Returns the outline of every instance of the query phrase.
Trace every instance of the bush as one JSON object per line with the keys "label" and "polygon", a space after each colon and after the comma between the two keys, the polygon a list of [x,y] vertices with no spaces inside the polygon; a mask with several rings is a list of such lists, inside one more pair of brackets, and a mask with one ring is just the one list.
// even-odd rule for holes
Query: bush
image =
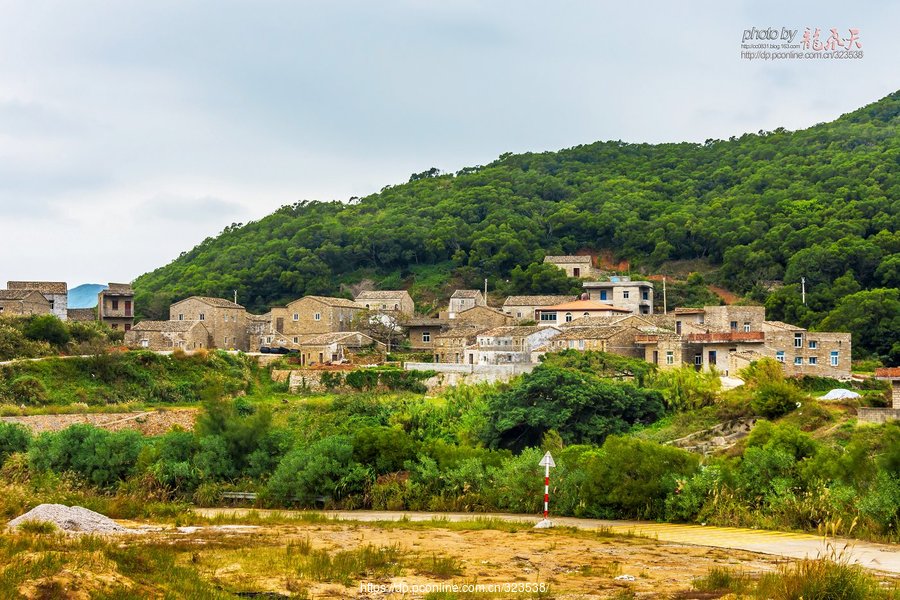
{"label": "bush", "polygon": [[598,517],[661,518],[664,512],[665,501],[676,490],[677,480],[689,477],[697,471],[700,457],[680,449],[628,437],[612,436],[605,441],[599,452],[589,457],[585,463],[586,477],[583,488],[582,499],[589,513]]}
{"label": "bush", "polygon": [[778,418],[797,408],[806,397],[792,385],[784,381],[775,381],[761,384],[756,390],[751,401],[751,406],[756,414],[768,418]]}
{"label": "bush", "polygon": [[669,409],[675,411],[681,411],[694,410],[715,404],[717,398],[717,394],[721,388],[721,380],[715,373],[698,371],[691,367],[687,366],[681,368],[659,372],[654,378],[653,384],[655,388],[661,391]]}
{"label": "bush", "polygon": [[65,324],[58,317],[51,315],[39,315],[31,318],[25,326],[24,331],[24,335],[28,338],[35,341],[45,341],[57,347],[61,347],[68,343],[71,338],[69,331]]}
{"label": "bush", "polygon": [[352,440],[345,436],[331,436],[304,447],[296,449],[286,455],[279,464],[266,489],[266,499],[285,505],[298,504],[302,506],[313,506],[318,496],[337,499],[362,491],[369,478],[369,473],[353,459],[353,451]]}
{"label": "bush", "polygon": [[27,451],[32,438],[31,431],[21,424],[0,422],[0,465],[2,465],[8,456],[14,453]]}
{"label": "bush", "polygon": [[17,404],[40,405],[47,403],[48,399],[46,388],[42,382],[36,378],[31,376],[21,376],[12,381],[8,388],[7,396],[12,402]]}
{"label": "bush", "polygon": [[353,459],[357,462],[370,467],[378,474],[400,471],[403,467],[405,461],[412,459],[416,456],[418,446],[404,431],[391,427],[376,426],[359,428],[354,434],[352,439],[353,449]]}
{"label": "bush", "polygon": [[109,487],[127,478],[133,473],[141,448],[145,441],[141,434],[132,430],[111,432],[88,425],[77,424],[58,432],[41,434],[32,443],[29,452],[29,462],[35,471],[53,471],[57,473],[71,471],[80,475],[91,483],[103,487]]}

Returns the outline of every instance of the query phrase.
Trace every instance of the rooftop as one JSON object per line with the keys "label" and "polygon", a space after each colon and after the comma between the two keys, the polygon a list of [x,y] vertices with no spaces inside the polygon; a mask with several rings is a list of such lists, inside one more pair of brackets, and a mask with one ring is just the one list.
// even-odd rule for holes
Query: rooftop
{"label": "rooftop", "polygon": [[557,256],[545,256],[544,261],[546,263],[578,263],[592,265],[593,263],[592,257],[588,255],[559,255]]}
{"label": "rooftop", "polygon": [[609,305],[590,300],[577,300],[555,305],[539,307],[537,310],[543,311],[592,311],[597,312],[606,311],[630,314],[630,310]]}
{"label": "rooftop", "polygon": [[193,320],[155,321],[146,320],[134,325],[131,331],[146,331],[169,332],[186,332],[195,326],[199,325],[203,326],[202,322]]}
{"label": "rooftop", "polygon": [[900,379],[900,367],[894,367],[892,368],[877,368],[875,371],[875,377],[879,379]]}
{"label": "rooftop", "polygon": [[294,301],[295,302],[308,298],[310,298],[329,306],[337,307],[354,308],[358,309],[363,307],[356,302],[355,301],[343,298],[319,296],[304,296],[304,297]]}
{"label": "rooftop", "polygon": [[134,293],[133,289],[131,284],[115,283],[109,283],[107,289],[102,291],[105,295],[133,295]]}
{"label": "rooftop", "polygon": [[0,290],[0,300],[23,300],[36,291],[36,290],[11,290]]}
{"label": "rooftop", "polygon": [[549,329],[560,331],[558,328],[545,326],[500,326],[482,332],[477,335],[480,337],[522,337],[531,335]]}
{"label": "rooftop", "polygon": [[357,301],[369,299],[392,299],[409,294],[406,290],[372,290],[370,291],[364,291],[359,293],[356,297]]}
{"label": "rooftop", "polygon": [[787,323],[780,321],[764,321],[763,323],[768,326],[775,328],[787,330],[792,331],[804,331],[804,329],[800,327]]}
{"label": "rooftop", "polygon": [[535,295],[533,296],[508,296],[502,306],[547,306],[576,300],[578,296],[570,295]]}
{"label": "rooftop", "polygon": [[35,290],[45,294],[67,294],[67,284],[64,282],[58,282],[34,281],[30,282],[20,281],[8,281],[7,288],[11,290]]}
{"label": "rooftop", "polygon": [[621,279],[606,281],[587,281],[583,283],[583,288],[608,288],[621,286],[634,287],[653,287],[653,283],[649,281],[633,281],[627,278],[619,278]]}
{"label": "rooftop", "polygon": [[703,308],[679,307],[671,311],[676,314],[704,314],[705,310]]}
{"label": "rooftop", "polygon": [[236,308],[243,309],[244,307],[231,301],[221,298],[197,296],[192,296],[173,303],[172,307],[186,301],[193,300],[198,301],[211,306],[223,308]]}
{"label": "rooftop", "polygon": [[481,290],[465,289],[456,289],[450,298],[476,298],[481,294]]}
{"label": "rooftop", "polygon": [[627,331],[630,327],[606,326],[597,326],[593,327],[568,328],[559,335],[555,337],[553,341],[577,340],[586,339],[606,339],[623,332]]}

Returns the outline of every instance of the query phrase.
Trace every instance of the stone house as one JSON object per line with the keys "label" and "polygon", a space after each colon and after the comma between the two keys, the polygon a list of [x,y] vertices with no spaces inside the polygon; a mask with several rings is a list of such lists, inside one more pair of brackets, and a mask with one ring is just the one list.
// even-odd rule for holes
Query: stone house
{"label": "stone house", "polygon": [[488,328],[470,325],[464,325],[455,327],[434,337],[434,362],[440,363],[463,364],[466,359],[466,348],[475,343],[478,334]]}
{"label": "stone house", "polygon": [[548,326],[561,326],[583,318],[598,317],[611,317],[619,315],[628,315],[632,313],[627,309],[601,303],[591,300],[576,300],[570,302],[554,305],[535,308],[535,319],[538,324]]}
{"label": "stone house", "polygon": [[486,300],[480,290],[465,289],[463,290],[455,290],[450,299],[449,306],[448,317],[453,320],[460,313],[468,309],[474,308],[476,306],[487,306]]}
{"label": "stone house", "polygon": [[674,314],[674,327],[653,332],[648,331],[636,337],[636,343],[644,348],[645,359],[664,368],[676,368],[687,363],[699,370],[714,369],[733,376],[750,362],[765,357],[773,358],[784,365],[785,374],[789,376],[812,375],[842,379],[850,378],[851,337],[849,333],[827,332],[811,332],[796,326],[776,321],[766,321],[764,306],[708,306],[701,309],[675,309]]}
{"label": "stone house", "polygon": [[6,285],[9,290],[24,291],[37,291],[45,297],[50,305],[51,313],[63,321],[67,320],[67,305],[68,295],[67,284],[64,282],[38,282],[10,281]]}
{"label": "stone house", "polygon": [[579,299],[575,296],[555,295],[538,295],[536,296],[511,296],[507,297],[503,304],[502,309],[504,313],[513,317],[518,321],[536,321],[535,310],[539,308],[561,304],[573,301]]}
{"label": "stone house", "polygon": [[415,308],[413,300],[406,290],[395,290],[393,291],[364,291],[357,295],[355,299],[356,303],[363,306],[368,310],[392,312],[411,317],[414,313]]}
{"label": "stone house", "polygon": [[189,351],[210,347],[211,334],[207,328],[204,321],[194,320],[142,321],[125,333],[125,344],[131,348],[141,348],[156,351],[169,351],[177,349]]}
{"label": "stone house", "polygon": [[593,266],[593,260],[592,256],[563,255],[565,256],[545,256],[543,262],[546,264],[551,264],[565,271],[566,275],[571,278],[575,278],[590,279],[600,277],[602,272]]}
{"label": "stone house", "polygon": [[300,338],[305,335],[350,331],[353,327],[353,320],[365,307],[353,301],[341,298],[317,296],[306,296],[290,303],[286,307],[272,308],[271,313],[272,324],[271,329],[273,334],[283,336],[295,343],[299,343]]}
{"label": "stone house", "polygon": [[876,379],[890,382],[891,386],[891,408],[895,410],[900,410],[900,367],[895,367],[891,368],[877,368],[874,375]]}
{"label": "stone house", "polygon": [[222,298],[193,296],[172,304],[170,308],[170,321],[201,321],[210,334],[208,348],[232,349],[244,351],[249,351],[249,340],[247,320],[247,313],[243,306]]}
{"label": "stone house", "polygon": [[532,352],[539,347],[544,345],[551,339],[560,334],[560,330],[555,327],[529,326],[502,326],[483,331],[476,336],[476,344],[465,350],[467,364],[488,365],[513,364],[526,364],[532,362]]}
{"label": "stone house", "polygon": [[271,312],[261,315],[256,315],[247,313],[246,317],[249,352],[258,352],[261,346],[270,345],[273,341],[274,335],[271,328]]}
{"label": "stone house", "polygon": [[642,333],[638,328],[631,326],[613,326],[590,326],[584,327],[574,326],[565,328],[561,333],[549,341],[545,348],[545,352],[557,352],[567,349],[574,349],[584,351],[598,351],[639,358],[645,358],[642,350],[635,342],[636,336]]}
{"label": "stone house", "polygon": [[635,314],[653,314],[653,283],[646,281],[632,281],[630,277],[624,276],[611,276],[608,281],[586,281],[583,285],[591,300],[612,305],[620,308],[624,308]]}
{"label": "stone house", "polygon": [[503,312],[493,308],[485,306],[477,306],[458,312],[453,320],[454,325],[468,324],[480,326],[486,328],[514,324],[515,320],[511,317]]}
{"label": "stone house", "polygon": [[51,303],[44,295],[35,290],[20,290],[11,289],[7,290],[0,290],[0,316],[23,316],[53,314]]}
{"label": "stone house", "polygon": [[383,360],[386,350],[386,345],[360,332],[332,332],[305,336],[298,342],[300,364],[304,366],[316,364],[335,363],[346,361],[354,362],[355,357],[363,352],[372,352],[377,355],[379,360]]}
{"label": "stone house", "polygon": [[97,319],[112,328],[127,331],[131,329],[134,323],[134,293],[131,284],[109,283],[107,289],[98,292]]}
{"label": "stone house", "polygon": [[450,326],[450,321],[445,319],[422,317],[407,319],[403,324],[410,347],[414,351],[431,351],[434,349],[435,337],[448,330]]}

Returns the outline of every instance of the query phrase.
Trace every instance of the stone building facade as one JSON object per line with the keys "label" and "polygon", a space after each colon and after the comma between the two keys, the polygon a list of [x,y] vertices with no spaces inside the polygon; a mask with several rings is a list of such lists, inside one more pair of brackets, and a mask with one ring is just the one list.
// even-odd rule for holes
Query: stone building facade
{"label": "stone building facade", "polygon": [[462,290],[455,290],[450,299],[448,315],[449,319],[454,319],[460,313],[468,309],[474,308],[476,306],[487,306],[486,300],[480,290],[464,289]]}
{"label": "stone building facade", "polygon": [[467,364],[484,365],[515,364],[527,364],[532,362],[532,352],[556,336],[560,334],[560,329],[553,327],[529,326],[503,326],[490,329],[477,335],[475,344],[465,350]]}
{"label": "stone building facade", "polygon": [[170,321],[142,321],[125,333],[125,342],[128,347],[138,349],[146,349],[156,351],[171,351],[177,349],[191,351],[203,348],[209,348],[211,336],[204,323],[198,320]]}
{"label": "stone building facade", "polygon": [[624,276],[613,276],[607,281],[586,281],[583,285],[591,300],[627,309],[636,314],[653,314],[654,286],[650,281],[632,281],[630,277]]}
{"label": "stone building facade", "polygon": [[535,310],[539,308],[561,304],[577,300],[577,296],[553,295],[539,295],[535,296],[511,296],[507,297],[503,304],[502,311],[519,321],[536,321]]}
{"label": "stone building facade", "polygon": [[45,297],[50,305],[51,313],[64,321],[68,319],[67,309],[68,293],[67,284],[64,282],[39,282],[9,281],[6,287],[10,290],[23,291],[37,291]]}
{"label": "stone building facade", "polygon": [[602,271],[593,266],[593,256],[583,255],[565,255],[561,256],[545,256],[543,263],[553,265],[565,271],[566,275],[571,278],[590,279],[598,278],[602,275]]}
{"label": "stone building facade", "polygon": [[348,299],[320,296],[306,296],[290,303],[285,307],[273,308],[271,312],[271,330],[274,335],[283,337],[296,345],[304,335],[351,331],[354,319],[364,309],[362,305]]}
{"label": "stone building facade", "polygon": [[227,350],[231,349],[249,351],[249,338],[247,318],[247,313],[244,307],[231,301],[220,298],[193,296],[172,304],[170,308],[170,321],[201,321],[209,333],[210,338],[209,347]]}
{"label": "stone building facade", "polygon": [[0,316],[23,316],[52,314],[52,310],[50,302],[40,292],[33,290],[0,290]]}
{"label": "stone building facade", "polygon": [[355,297],[355,302],[369,310],[398,313],[408,317],[412,317],[415,310],[414,301],[406,290],[396,290],[392,291],[364,291]]}
{"label": "stone building facade", "polygon": [[107,289],[98,292],[97,319],[112,328],[127,331],[131,329],[134,323],[134,293],[131,284],[109,283]]}

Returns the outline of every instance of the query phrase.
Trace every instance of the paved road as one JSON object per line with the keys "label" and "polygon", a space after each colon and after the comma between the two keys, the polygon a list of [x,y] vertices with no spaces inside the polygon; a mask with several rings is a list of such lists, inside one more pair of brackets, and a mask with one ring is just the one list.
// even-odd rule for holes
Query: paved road
{"label": "paved road", "polygon": [[[827,542],[821,537],[815,535],[752,529],[673,524],[636,521],[620,521],[558,517],[552,519],[555,525],[575,527],[581,529],[606,529],[614,533],[631,534],[657,539],[662,542],[742,550],[799,559],[829,555],[831,548],[848,553],[851,561],[871,569],[900,574],[900,545],[881,544],[838,538],[831,539]],[[536,523],[540,518],[530,515],[463,513],[390,512],[384,511],[314,511],[335,519],[362,522],[407,520],[414,521],[447,520],[452,521],[471,521],[480,518],[494,518],[506,521]],[[196,513],[207,516],[226,514],[240,516],[252,509],[195,509]],[[300,514],[300,511],[270,511],[260,510],[259,513],[275,512],[286,515]]]}

